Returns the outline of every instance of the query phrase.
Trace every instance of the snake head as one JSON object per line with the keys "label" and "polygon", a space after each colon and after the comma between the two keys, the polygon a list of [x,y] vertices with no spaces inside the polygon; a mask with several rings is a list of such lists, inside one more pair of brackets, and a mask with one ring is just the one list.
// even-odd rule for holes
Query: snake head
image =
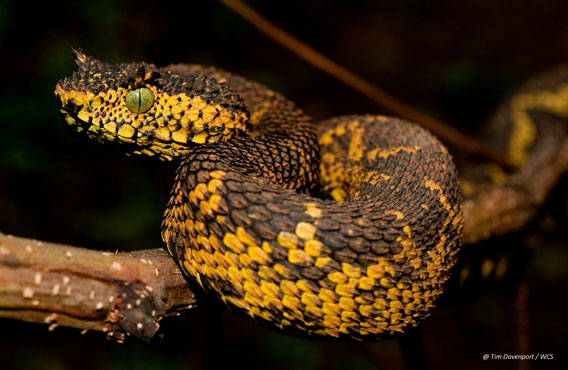
{"label": "snake head", "polygon": [[58,105],[65,121],[74,131],[82,133],[101,142],[119,143],[127,154],[145,154],[167,160],[187,154],[195,145],[231,139],[236,133],[247,131],[249,114],[242,100],[226,84],[202,75],[182,75],[148,63],[108,64],[88,56],[79,51],[75,51],[77,67],[71,76],[65,78],[58,83],[55,90]]}

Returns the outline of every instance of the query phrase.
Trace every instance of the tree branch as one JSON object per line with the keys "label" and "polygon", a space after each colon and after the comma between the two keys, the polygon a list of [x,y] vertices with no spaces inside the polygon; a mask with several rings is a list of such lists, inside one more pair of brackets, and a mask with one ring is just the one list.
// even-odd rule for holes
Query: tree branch
{"label": "tree branch", "polygon": [[128,336],[147,342],[154,338],[159,328],[159,321],[167,315],[196,307],[196,300],[172,258],[162,249],[117,254],[15,237],[0,233],[0,317],[48,324],[51,331],[57,326],[63,326],[106,333],[107,337],[122,341]]}
{"label": "tree branch", "polygon": [[568,138],[564,135],[559,136],[543,133],[543,137],[539,141],[539,147],[532,150],[531,158],[524,163],[516,172],[509,177],[506,183],[501,186],[495,186],[463,203],[464,219],[464,226],[462,244],[472,244],[484,239],[494,236],[501,235],[520,229],[530,220],[545,200],[552,189],[568,170]]}
{"label": "tree branch", "polygon": [[425,128],[446,142],[451,143],[465,151],[483,158],[490,160],[507,168],[515,168],[516,166],[500,153],[473,137],[469,136],[431,116],[410,106],[342,66],[290,34],[283,29],[272,23],[240,0],[218,0],[239,15],[253,26],[284,47],[308,63],[324,72],[365,96],[388,111],[407,119]]}

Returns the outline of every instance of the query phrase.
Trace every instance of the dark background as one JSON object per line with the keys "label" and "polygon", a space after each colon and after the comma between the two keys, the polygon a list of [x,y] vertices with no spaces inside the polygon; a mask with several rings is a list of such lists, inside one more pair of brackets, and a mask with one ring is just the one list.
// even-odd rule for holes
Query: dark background
{"label": "dark background", "polygon": [[[129,158],[71,134],[64,126],[55,107],[53,92],[56,82],[73,71],[72,46],[111,63],[143,60],[163,65],[178,61],[219,66],[263,83],[296,101],[315,121],[339,114],[381,112],[373,103],[292,55],[217,2],[203,1],[60,1],[39,4],[12,0],[0,0],[0,230],[5,233],[111,251],[161,247],[159,227],[176,166],[142,158]],[[528,77],[568,61],[568,3],[564,0],[520,1],[469,0],[457,1],[297,1],[248,1],[262,14],[333,59],[410,104],[468,132],[475,132],[507,96]],[[515,305],[519,283],[524,282],[528,288],[527,331],[531,353],[553,353],[556,360],[526,363],[534,368],[566,368],[568,347],[567,288],[568,280],[566,238],[568,211],[565,178],[532,224],[519,233],[463,249],[459,260],[472,271],[465,283],[455,278],[433,315],[420,327],[427,364],[432,369],[518,368],[515,361],[482,361],[482,354],[518,354],[519,322]],[[202,329],[198,316],[168,324],[164,343],[151,346],[138,343],[116,344],[97,334],[80,335],[76,330],[58,328],[49,333],[46,326],[0,320],[0,369],[195,369],[201,367]],[[224,312],[224,356],[232,367],[283,369],[400,369],[404,366],[397,340],[364,344],[334,344],[298,339],[263,329],[242,318]],[[506,258],[508,269],[504,278],[481,277],[481,264],[486,259]]]}

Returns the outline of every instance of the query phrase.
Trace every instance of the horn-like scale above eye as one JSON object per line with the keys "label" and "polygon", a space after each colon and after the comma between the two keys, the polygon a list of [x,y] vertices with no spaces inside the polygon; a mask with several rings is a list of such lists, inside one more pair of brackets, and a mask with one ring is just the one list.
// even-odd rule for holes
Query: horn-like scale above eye
{"label": "horn-like scale above eye", "polygon": [[126,105],[129,110],[134,113],[141,114],[146,112],[151,109],[154,103],[154,95],[151,89],[145,88],[138,88],[127,93],[125,100],[126,100]]}

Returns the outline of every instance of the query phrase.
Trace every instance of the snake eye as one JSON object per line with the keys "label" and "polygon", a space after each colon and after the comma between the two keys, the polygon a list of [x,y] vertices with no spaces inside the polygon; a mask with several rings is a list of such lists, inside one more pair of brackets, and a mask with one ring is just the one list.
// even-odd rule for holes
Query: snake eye
{"label": "snake eye", "polygon": [[126,106],[131,112],[139,114],[147,112],[153,105],[154,101],[154,94],[150,89],[146,88],[138,88],[127,93],[125,100],[126,100]]}

